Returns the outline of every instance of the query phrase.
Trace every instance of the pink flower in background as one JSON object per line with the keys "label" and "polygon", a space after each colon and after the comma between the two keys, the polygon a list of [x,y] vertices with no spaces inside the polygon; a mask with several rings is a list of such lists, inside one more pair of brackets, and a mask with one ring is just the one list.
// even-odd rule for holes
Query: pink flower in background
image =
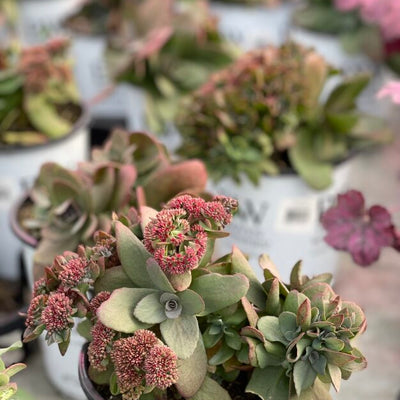
{"label": "pink flower in background", "polygon": [[400,37],[400,0],[335,0],[335,7],[341,11],[350,11],[359,8],[361,18],[366,22],[378,25],[386,41]]}
{"label": "pink flower in background", "polygon": [[397,234],[392,222],[390,213],[383,206],[375,205],[367,209],[365,206],[365,201],[361,192],[355,190],[351,190],[343,194],[339,194],[337,198],[337,204],[330,208],[322,215],[321,222],[327,233],[324,239],[330,246],[338,250],[347,251],[350,253],[353,259],[358,265],[367,266],[376,261],[380,255],[381,248],[388,246],[392,246],[397,249],[398,243]]}
{"label": "pink flower in background", "polygon": [[400,81],[392,81],[388,83],[378,92],[377,97],[381,98],[389,96],[394,103],[399,104],[400,104]]}
{"label": "pink flower in background", "polygon": [[341,11],[348,11],[352,10],[361,6],[362,0],[335,0],[335,7]]}

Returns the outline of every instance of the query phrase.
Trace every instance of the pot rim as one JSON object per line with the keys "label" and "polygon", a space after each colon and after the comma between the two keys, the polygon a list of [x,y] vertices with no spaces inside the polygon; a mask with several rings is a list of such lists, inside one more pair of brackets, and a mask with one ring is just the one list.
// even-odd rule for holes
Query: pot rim
{"label": "pot rim", "polygon": [[88,374],[88,370],[89,364],[87,353],[89,344],[88,342],[83,345],[79,355],[78,370],[79,379],[82,389],[89,400],[105,400],[98,392],[94,386]]}
{"label": "pot rim", "polygon": [[9,219],[9,221],[12,230],[16,237],[23,243],[27,245],[32,248],[36,248],[39,242],[39,241],[27,232],[21,225],[18,220],[18,214],[23,205],[30,199],[29,191],[19,198],[11,208]]}
{"label": "pot rim", "polygon": [[81,109],[81,113],[69,132],[61,137],[56,139],[50,140],[46,142],[30,146],[13,145],[7,146],[0,146],[0,155],[4,154],[8,155],[10,153],[17,153],[18,156],[20,152],[21,153],[27,153],[33,151],[38,151],[52,147],[78,134],[80,130],[89,124],[90,120],[89,103],[82,101],[78,104]]}

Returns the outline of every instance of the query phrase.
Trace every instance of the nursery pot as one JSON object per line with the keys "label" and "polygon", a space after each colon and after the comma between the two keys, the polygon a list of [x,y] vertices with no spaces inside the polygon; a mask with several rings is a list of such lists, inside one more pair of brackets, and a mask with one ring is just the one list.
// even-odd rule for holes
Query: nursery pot
{"label": "nursery pot", "polygon": [[35,44],[43,42],[50,38],[63,33],[62,26],[63,20],[78,9],[82,0],[16,0],[18,3],[19,18],[18,23],[18,30],[22,41],[26,44]]}
{"label": "nursery pot", "polygon": [[219,239],[216,244],[216,251],[218,257],[231,252],[233,244],[249,256],[249,260],[259,279],[263,280],[262,270],[258,265],[258,257],[262,254],[267,254],[278,267],[285,282],[289,280],[291,270],[297,261],[303,260],[303,273],[311,276],[325,272],[334,273],[339,253],[331,248],[323,241],[324,231],[319,221],[322,212],[328,208],[335,200],[337,194],[346,190],[347,180],[353,159],[349,159],[336,167],[334,173],[334,182],[328,189],[321,191],[313,190],[298,176],[294,174],[283,174],[276,176],[263,176],[258,186],[243,178],[243,183],[239,185],[232,180],[226,178],[216,183],[210,183],[209,188],[212,192],[233,197],[239,201],[239,210],[232,223],[225,228],[231,234],[227,238]]}
{"label": "nursery pot", "polygon": [[244,50],[248,50],[267,45],[280,45],[285,42],[288,34],[291,18],[294,8],[293,2],[289,1],[273,7],[268,7],[260,5],[233,4],[216,2],[211,2],[210,7],[213,14],[217,15],[219,19],[219,27],[220,31],[226,38],[235,43]]}
{"label": "nursery pot", "polygon": [[38,174],[41,166],[44,162],[53,161],[67,167],[75,167],[76,163],[87,159],[89,152],[88,114],[86,107],[82,107],[81,115],[70,132],[66,135],[59,139],[50,141],[44,144],[26,147],[16,146],[9,146],[0,148],[0,224],[2,235],[0,249],[2,256],[0,260],[0,276],[9,279],[19,279],[19,272],[17,267],[20,247],[9,226],[9,216],[12,206],[22,193],[32,186],[33,181]]}
{"label": "nursery pot", "polygon": [[140,129],[144,118],[144,105],[143,94],[141,90],[130,85],[126,84],[119,84],[114,87],[108,73],[105,60],[106,42],[106,37],[101,35],[80,35],[78,34],[73,36],[72,47],[73,58],[79,61],[74,64],[74,72],[76,81],[83,99],[91,103],[91,114],[93,119],[99,123],[105,120],[110,121],[115,121],[115,125],[122,125],[129,130]]}
{"label": "nursery pot", "polygon": [[[85,400],[86,398],[79,384],[78,373],[76,366],[78,362],[80,349],[85,340],[78,333],[74,327],[71,333],[71,341],[68,350],[64,356],[61,355],[56,344],[48,345],[45,341],[43,335],[38,338],[46,374],[53,386],[65,396],[78,400]],[[33,262],[33,254],[39,241],[22,228],[18,220],[18,215],[21,208],[29,200],[29,196],[24,196],[22,200],[13,208],[11,216],[11,222],[12,228],[15,234],[21,242],[25,272],[27,277],[30,288],[33,288],[34,281],[43,273],[42,269],[34,271]],[[79,319],[75,319],[75,326],[79,323]]]}
{"label": "nursery pot", "polygon": [[82,347],[80,352],[79,357],[78,371],[80,384],[82,389],[88,400],[102,400],[104,399],[98,392],[93,383],[90,379],[88,375],[89,362],[87,354],[89,343],[85,343]]}

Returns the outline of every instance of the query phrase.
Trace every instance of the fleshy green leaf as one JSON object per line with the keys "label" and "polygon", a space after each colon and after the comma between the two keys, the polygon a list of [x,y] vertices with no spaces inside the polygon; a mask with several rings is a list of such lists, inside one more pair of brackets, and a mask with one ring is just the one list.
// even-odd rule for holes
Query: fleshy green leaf
{"label": "fleshy green leaf", "polygon": [[160,290],[165,292],[169,292],[173,293],[174,289],[171,284],[167,277],[158,264],[155,260],[154,258],[149,258],[146,263],[148,274],[154,285]]}
{"label": "fleshy green leaf", "polygon": [[310,387],[314,382],[316,378],[317,374],[315,370],[312,367],[309,361],[300,359],[294,365],[293,376],[296,392],[299,397],[302,391]]}
{"label": "fleshy green leaf", "polygon": [[258,307],[263,308],[265,304],[267,297],[265,292],[257,277],[249,263],[243,253],[235,246],[233,246],[232,255],[232,268],[231,266],[232,273],[240,273],[244,275],[248,278],[250,286],[246,296],[250,301]]}
{"label": "fleshy green leaf", "polygon": [[146,329],[152,325],[143,323],[136,319],[133,314],[135,307],[141,299],[150,294],[159,292],[153,289],[129,288],[121,288],[116,290],[115,290],[107,301],[103,302],[97,311],[97,315],[100,321],[106,326],[119,332],[131,333],[138,329]]}
{"label": "fleshy green leaf", "polygon": [[[237,274],[230,276],[226,276],[215,273],[210,273],[194,279],[190,288],[201,296],[205,304],[205,310],[200,314],[201,316],[209,314],[229,306],[239,301],[244,296],[245,296],[249,287],[249,281],[243,274]],[[224,292],[224,296],[220,295]]]}
{"label": "fleshy green leaf", "polygon": [[228,392],[220,386],[217,382],[210,378],[206,376],[201,387],[194,396],[188,399],[189,400],[232,400]]}
{"label": "fleshy green leaf", "polygon": [[263,400],[288,400],[289,394],[289,378],[285,375],[285,369],[279,366],[277,367],[255,368],[252,374],[249,382],[246,388],[246,392],[252,393],[258,395]]}
{"label": "fleshy green leaf", "polygon": [[259,319],[257,326],[267,340],[274,342],[278,341],[284,344],[288,344],[288,341],[283,335],[281,331],[278,317],[272,316],[264,316]]}
{"label": "fleshy green leaf", "polygon": [[189,358],[193,353],[197,345],[200,333],[196,316],[182,315],[180,317],[173,319],[167,319],[160,324],[161,333],[166,343],[176,354],[178,358],[185,359]]}
{"label": "fleshy green leaf", "polygon": [[181,395],[186,398],[194,396],[201,386],[206,376],[207,370],[207,356],[200,336],[197,345],[192,355],[188,358],[184,360],[179,358],[177,365],[178,373],[179,378],[175,385]]}
{"label": "fleshy green leaf", "polygon": [[96,294],[102,291],[112,292],[117,289],[124,288],[133,288],[136,286],[128,276],[125,272],[122,266],[117,266],[105,270],[103,275],[95,281],[94,289]]}
{"label": "fleshy green leaf", "polygon": [[163,321],[167,318],[164,307],[164,305],[160,303],[160,292],[158,292],[149,294],[141,299],[136,306],[133,313],[136,318],[140,321],[147,324],[157,324]]}
{"label": "fleshy green leaf", "polygon": [[186,315],[196,315],[200,314],[204,311],[205,305],[203,300],[200,295],[192,290],[188,289],[184,291],[176,293],[180,299],[183,308],[182,312]]}
{"label": "fleshy green leaf", "polygon": [[122,267],[133,283],[140,287],[150,288],[155,286],[151,280],[147,270],[146,263],[151,256],[142,243],[128,228],[118,221],[117,220],[115,227],[117,242],[117,248],[119,257],[121,261]]}
{"label": "fleshy green leaf", "polygon": [[218,350],[208,361],[209,365],[219,365],[224,363],[230,359],[235,353],[235,350],[230,347],[226,344],[224,343]]}

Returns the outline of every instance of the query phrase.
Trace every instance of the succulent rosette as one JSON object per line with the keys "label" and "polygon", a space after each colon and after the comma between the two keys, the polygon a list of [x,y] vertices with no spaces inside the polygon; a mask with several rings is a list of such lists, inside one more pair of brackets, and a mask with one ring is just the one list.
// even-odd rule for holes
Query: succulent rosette
{"label": "succulent rosette", "polygon": [[369,82],[369,77],[364,73],[342,79],[322,105],[319,100],[321,92],[332,70],[322,57],[312,49],[290,42],[278,47],[269,47],[248,52],[227,68],[212,75],[208,82],[195,92],[178,114],[176,121],[183,140],[179,153],[185,157],[197,157],[205,161],[211,177],[217,180],[228,176],[238,182],[245,176],[256,184],[263,174],[271,175],[294,170],[313,188],[324,189],[331,184],[334,164],[345,159],[355,151],[372,144],[387,141],[390,136],[383,120],[359,112],[356,107],[356,99]]}
{"label": "succulent rosette", "polygon": [[282,282],[276,268],[266,255],[260,256],[260,265],[264,271],[264,283],[259,281],[244,255],[235,246],[232,252],[218,259],[212,257],[213,242],[224,236],[223,229],[230,221],[237,206],[236,201],[219,195],[209,201],[189,195],[180,195],[169,201],[159,212],[144,206],[129,215],[114,215],[111,233],[97,232],[94,246],[80,247],[78,253],[67,253],[56,258],[52,265],[46,269],[46,275],[36,283],[26,322],[25,341],[32,340],[45,331],[48,343],[57,342],[62,354],[67,350],[71,331],[78,316],[82,320],[76,329],[89,341],[87,352],[89,377],[99,389],[108,391],[111,398],[154,400],[174,398],[178,399],[231,400],[230,387],[238,383],[241,393],[249,392],[263,399],[309,399],[330,400],[329,389],[331,385],[338,391],[341,379],[349,379],[352,372],[366,368],[366,359],[353,343],[366,327],[365,315],[356,304],[342,300],[329,285],[331,274],[322,274],[311,279],[301,275],[301,261],[294,267],[289,285]]}
{"label": "succulent rosette", "polygon": [[45,265],[51,263],[54,257],[66,250],[75,251],[80,243],[92,243],[93,234],[98,230],[108,232],[111,228],[111,212],[127,212],[130,206],[147,205],[158,208],[172,197],[181,192],[201,193],[204,189],[207,177],[205,168],[200,161],[194,160],[172,163],[164,147],[148,134],[137,132],[131,134],[117,129],[102,148],[94,149],[91,161],[80,164],[76,170],[67,169],[55,163],[47,163],[43,165],[30,194],[33,215],[23,220],[23,226],[39,238],[38,248],[35,255],[35,260],[38,264]]}
{"label": "succulent rosette", "polygon": [[2,122],[0,129],[0,145],[32,145],[59,138],[70,132],[82,112],[78,90],[73,76],[71,63],[67,56],[68,40],[63,38],[58,38],[41,45],[25,48],[21,48],[15,44],[0,48],[0,118]]}

